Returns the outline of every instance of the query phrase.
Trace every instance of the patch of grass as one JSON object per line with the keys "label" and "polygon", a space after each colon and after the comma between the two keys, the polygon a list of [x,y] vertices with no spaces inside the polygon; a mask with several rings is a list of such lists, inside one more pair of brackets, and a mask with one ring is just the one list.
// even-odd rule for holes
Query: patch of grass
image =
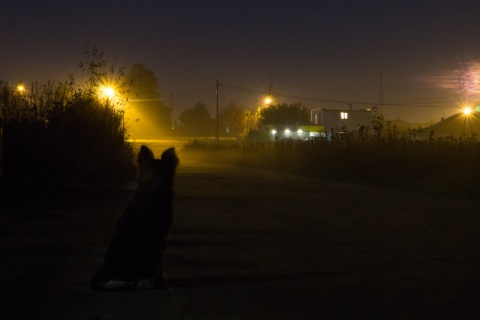
{"label": "patch of grass", "polygon": [[236,163],[241,154],[242,145],[234,140],[226,139],[222,139],[217,142],[213,139],[192,139],[184,145],[182,152],[184,153],[189,160],[210,163],[229,165]]}

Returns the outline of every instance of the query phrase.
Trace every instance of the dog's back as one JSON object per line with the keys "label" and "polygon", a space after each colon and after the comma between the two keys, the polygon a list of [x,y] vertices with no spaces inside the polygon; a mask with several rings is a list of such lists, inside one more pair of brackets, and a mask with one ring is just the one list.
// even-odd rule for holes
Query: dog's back
{"label": "dog's back", "polygon": [[130,281],[135,281],[139,279],[150,279],[154,284],[157,272],[158,277],[163,279],[163,255],[166,244],[165,238],[170,228],[173,218],[172,202],[173,198],[173,186],[175,171],[179,162],[173,147],[162,153],[161,159],[154,159],[153,151],[142,145],[137,159],[139,171],[138,175],[139,183],[132,200],[118,223],[116,233],[111,242],[106,254],[102,271],[92,279],[92,287],[101,289],[103,284],[112,279]]}

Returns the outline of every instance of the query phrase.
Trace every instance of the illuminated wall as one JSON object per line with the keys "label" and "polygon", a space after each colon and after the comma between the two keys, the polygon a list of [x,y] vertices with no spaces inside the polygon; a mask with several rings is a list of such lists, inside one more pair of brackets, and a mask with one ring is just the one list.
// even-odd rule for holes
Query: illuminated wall
{"label": "illuminated wall", "polygon": [[326,132],[336,128],[340,129],[343,128],[349,131],[355,130],[362,126],[367,126],[371,124],[372,118],[372,114],[371,110],[364,109],[360,110],[332,110],[321,108],[311,110],[311,120],[314,125],[319,125],[324,126]]}

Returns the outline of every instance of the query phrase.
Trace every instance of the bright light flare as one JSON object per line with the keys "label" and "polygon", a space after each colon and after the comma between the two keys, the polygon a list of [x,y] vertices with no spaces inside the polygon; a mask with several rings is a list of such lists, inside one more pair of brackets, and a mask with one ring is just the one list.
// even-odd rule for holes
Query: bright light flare
{"label": "bright light flare", "polygon": [[16,88],[18,92],[23,93],[25,90],[25,88],[23,84],[19,84]]}
{"label": "bright light flare", "polygon": [[263,104],[268,107],[270,105],[274,102],[274,100],[272,96],[270,95],[264,95],[263,100]]}
{"label": "bright light flare", "polygon": [[465,115],[469,115],[471,114],[473,110],[469,107],[465,107],[464,109],[463,107],[463,114]]}
{"label": "bright light flare", "polygon": [[107,87],[102,88],[102,91],[101,89],[103,95],[108,98],[111,99],[115,96],[115,90],[111,87],[107,86]]}
{"label": "bright light flare", "polygon": [[122,92],[121,87],[116,86],[113,82],[109,81],[105,81],[97,87],[96,93],[99,100],[108,105],[114,107],[118,111],[124,112],[124,105],[123,96]]}
{"label": "bright light flare", "polygon": [[480,61],[473,60],[469,61],[461,61],[457,63],[454,68],[445,70],[437,75],[432,75],[421,78],[421,81],[428,83],[433,86],[445,89],[445,98],[449,100],[469,100],[474,101],[480,99]]}

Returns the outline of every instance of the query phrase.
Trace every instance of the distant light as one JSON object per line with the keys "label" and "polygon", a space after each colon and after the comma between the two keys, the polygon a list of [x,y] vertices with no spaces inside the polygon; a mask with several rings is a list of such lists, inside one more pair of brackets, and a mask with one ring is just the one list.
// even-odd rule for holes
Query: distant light
{"label": "distant light", "polygon": [[20,84],[19,84],[16,89],[21,93],[22,93],[26,90],[25,89],[24,85]]}
{"label": "distant light", "polygon": [[472,113],[472,109],[469,107],[465,107],[463,110],[464,115],[470,115]]}
{"label": "distant light", "polygon": [[263,97],[263,104],[267,106],[268,106],[273,103],[274,100],[272,96],[267,94],[266,93]]}
{"label": "distant light", "polygon": [[298,137],[299,136],[302,136],[303,134],[303,132],[300,128],[297,132]]}
{"label": "distant light", "polygon": [[273,135],[274,135],[278,132],[276,130],[272,130],[271,133]]}
{"label": "distant light", "polygon": [[113,98],[115,94],[115,90],[111,87],[106,87],[102,90],[104,95],[109,98]]}

